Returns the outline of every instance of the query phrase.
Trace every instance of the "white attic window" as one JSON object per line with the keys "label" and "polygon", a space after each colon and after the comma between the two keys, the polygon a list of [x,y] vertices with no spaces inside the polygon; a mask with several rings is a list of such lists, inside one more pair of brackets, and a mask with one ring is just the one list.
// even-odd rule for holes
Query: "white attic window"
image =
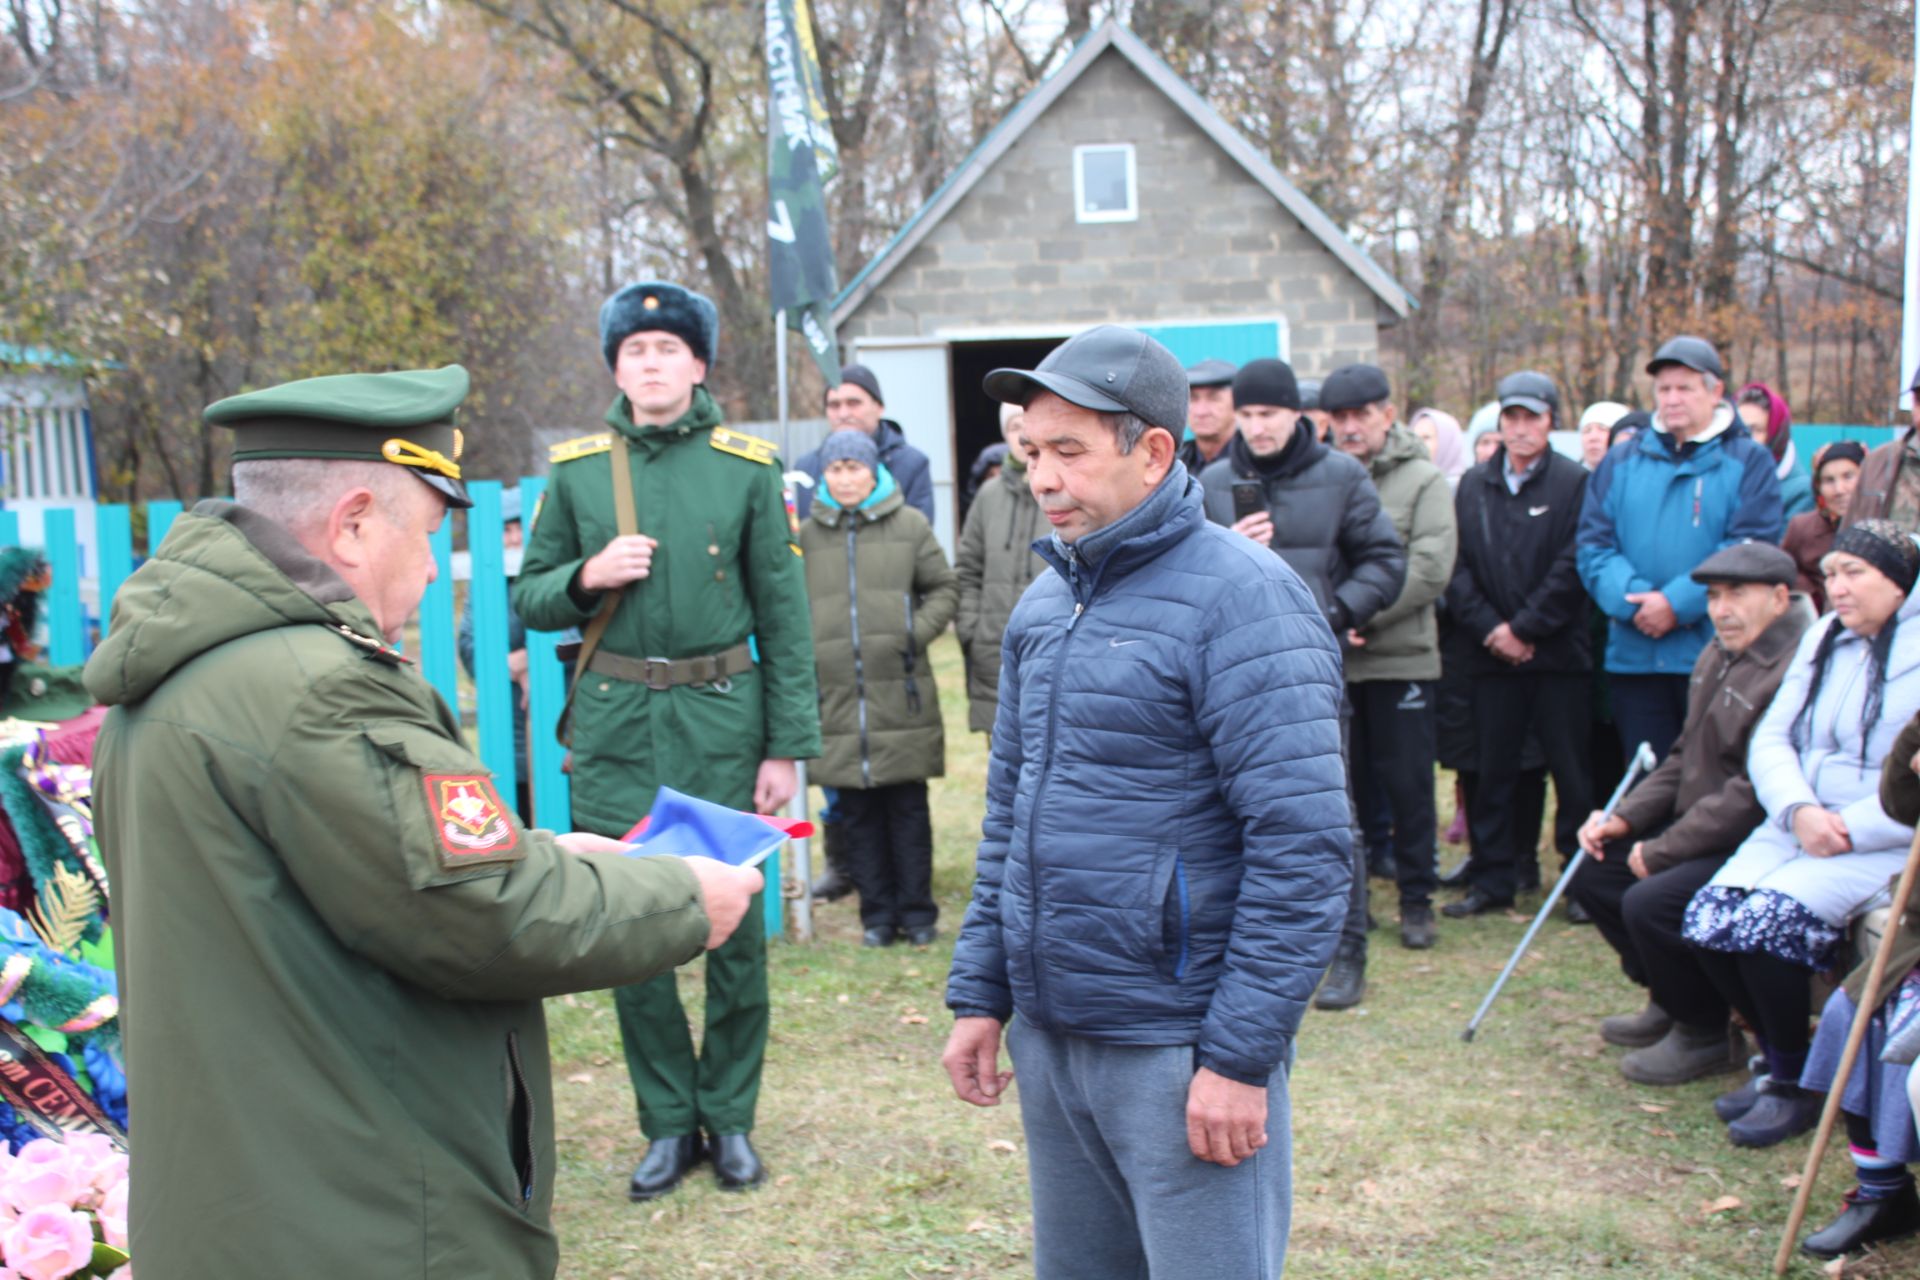
{"label": "white attic window", "polygon": [[1135,149],[1132,144],[1078,145],[1074,151],[1074,187],[1076,220],[1081,223],[1134,221],[1138,219]]}

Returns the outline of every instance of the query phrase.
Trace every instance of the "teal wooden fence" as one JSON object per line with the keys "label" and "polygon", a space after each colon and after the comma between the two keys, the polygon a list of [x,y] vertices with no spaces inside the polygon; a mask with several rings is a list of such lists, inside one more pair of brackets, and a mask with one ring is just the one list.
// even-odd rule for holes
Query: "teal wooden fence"
{"label": "teal wooden fence", "polygon": [[[505,568],[500,481],[471,481],[468,486],[475,503],[463,522],[447,519],[431,540],[439,572],[421,602],[414,657],[421,673],[469,728],[503,798],[511,802],[519,778],[529,778],[535,825],[557,831],[571,830],[568,777],[562,770],[565,754],[553,733],[566,693],[566,673],[555,652],[559,634],[528,631],[529,683],[528,760],[516,759],[513,726],[513,689],[508,667],[509,605]],[[136,566],[135,511],[125,504],[98,504],[92,510],[97,546],[82,549],[74,507],[51,507],[40,513],[52,580],[45,606],[48,660],[55,665],[81,664],[111,627],[111,601]],[[470,712],[464,699],[457,641],[460,622],[454,568],[456,550],[467,551],[473,639]],[[157,548],[184,507],[177,500],[146,503],[146,549]],[[765,896],[766,921],[771,937],[784,930],[779,853],[763,865],[770,891]],[[0,547],[21,544],[21,512],[0,508]],[[545,488],[544,477],[521,480],[522,511],[531,514]],[[456,548],[456,523],[463,525]]]}

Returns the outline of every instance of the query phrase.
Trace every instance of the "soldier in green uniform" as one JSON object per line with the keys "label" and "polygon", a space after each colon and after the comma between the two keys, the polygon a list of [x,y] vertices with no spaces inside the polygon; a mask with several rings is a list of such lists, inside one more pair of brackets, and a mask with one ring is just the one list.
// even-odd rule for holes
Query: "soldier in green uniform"
{"label": "soldier in green uniform", "polygon": [[316,378],[225,400],[207,410],[207,422],[235,429],[234,501],[205,501],[184,517],[113,601],[110,634],[84,672],[89,691],[110,707],[94,759],[97,830],[110,875],[133,1122],[131,1249],[144,1276],[551,1277],[558,1262],[550,1215],[554,1168],[552,1099],[542,997],[641,980],[719,944],[748,911],[761,876],[706,859],[630,858],[603,836],[525,831],[467,745],[450,711],[394,645],[435,572],[428,536],[451,506],[467,507],[453,416],[469,385],[464,369]]}
{"label": "soldier in green uniform", "polygon": [[[573,822],[586,831],[620,835],[647,812],[660,785],[731,807],[773,814],[796,792],[795,760],[820,753],[817,698],[805,577],[773,445],[727,429],[704,383],[718,341],[717,313],[708,298],[667,283],[628,286],[605,302],[600,315],[602,350],[619,390],[605,416],[607,431],[556,446],[546,499],[532,529],[512,602],[529,626],[540,629],[587,628],[600,616],[600,644],[583,653],[571,717]],[[702,1159],[711,1156],[721,1186],[734,1190],[762,1182],[766,1173],[750,1141],[769,1023],[765,935],[757,906],[730,942],[707,958],[705,1040],[698,1057],[671,974],[615,992],[621,1030],[648,1151],[633,1175],[629,1194],[640,1201],[666,1194]],[[631,507],[623,520],[619,478],[630,484]]]}

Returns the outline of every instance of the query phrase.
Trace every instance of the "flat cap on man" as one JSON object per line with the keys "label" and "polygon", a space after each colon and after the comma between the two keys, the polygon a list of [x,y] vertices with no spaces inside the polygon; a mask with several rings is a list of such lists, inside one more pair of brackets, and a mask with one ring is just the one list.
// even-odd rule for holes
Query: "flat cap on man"
{"label": "flat cap on man", "polygon": [[204,423],[234,430],[233,461],[300,458],[383,461],[406,467],[458,509],[472,507],[458,465],[464,441],[453,423],[471,384],[467,370],[457,364],[431,370],[329,375],[299,380],[222,399],[204,410]]}
{"label": "flat cap on man", "polygon": [[711,367],[717,352],[719,321],[716,305],[705,296],[671,283],[653,281],[630,284],[604,301],[599,318],[603,354],[609,370],[615,368],[620,344],[634,333],[656,331],[670,332],[686,343],[697,359]]}
{"label": "flat cap on man", "polygon": [[1384,371],[1370,364],[1351,364],[1335,370],[1326,377],[1320,389],[1319,408],[1329,413],[1361,408],[1392,399],[1390,383]]}
{"label": "flat cap on man", "polygon": [[1223,359],[1208,358],[1188,367],[1186,371],[1190,387],[1215,387],[1231,385],[1237,371],[1237,365]]}
{"label": "flat cap on man", "polygon": [[1662,367],[1677,365],[1708,374],[1722,381],[1726,380],[1724,367],[1714,346],[1706,340],[1695,336],[1682,335],[1669,340],[1660,347],[1646,367],[1647,375],[1656,375]]}
{"label": "flat cap on man", "polygon": [[861,388],[877,404],[884,405],[885,402],[877,376],[865,365],[856,363],[841,365],[841,384],[852,384]]}
{"label": "flat cap on man", "polygon": [[1300,402],[1299,408],[1303,410],[1321,410],[1320,397],[1324,380],[1317,378],[1297,379],[1297,386]]}
{"label": "flat cap on man", "polygon": [[1771,543],[1747,541],[1723,548],[1709,557],[1690,573],[1692,580],[1699,583],[1750,583],[1785,586],[1791,589],[1797,582],[1798,568],[1793,556]]}
{"label": "flat cap on man", "polygon": [[1554,414],[1558,407],[1557,388],[1550,377],[1535,371],[1521,371],[1503,378],[1497,386],[1496,393],[1500,409],[1517,406],[1539,414]]}
{"label": "flat cap on man", "polygon": [[992,370],[983,381],[983,389],[994,400],[1026,407],[1038,391],[1048,391],[1079,407],[1106,413],[1128,412],[1179,437],[1186,430],[1189,388],[1185,369],[1166,347],[1142,332],[1109,323],[1083,331],[1053,350],[1031,371],[1008,368]]}

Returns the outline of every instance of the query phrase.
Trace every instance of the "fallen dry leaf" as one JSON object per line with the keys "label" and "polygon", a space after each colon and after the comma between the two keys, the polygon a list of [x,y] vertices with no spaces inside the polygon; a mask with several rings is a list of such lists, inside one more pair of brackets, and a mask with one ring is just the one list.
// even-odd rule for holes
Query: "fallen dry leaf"
{"label": "fallen dry leaf", "polygon": [[1724,1195],[1710,1202],[1702,1202],[1701,1211],[1707,1215],[1717,1214],[1741,1207],[1744,1203],[1739,1197],[1731,1195]]}
{"label": "fallen dry leaf", "polygon": [[1363,1179],[1358,1188],[1361,1194],[1370,1199],[1376,1199],[1380,1196],[1378,1184],[1371,1179]]}
{"label": "fallen dry leaf", "polygon": [[1797,1173],[1787,1175],[1780,1179],[1780,1186],[1787,1189],[1796,1189],[1802,1184],[1802,1176]]}
{"label": "fallen dry leaf", "polygon": [[795,1175],[791,1174],[782,1174],[773,1181],[776,1186],[785,1186],[791,1184],[795,1179]]}
{"label": "fallen dry leaf", "polygon": [[967,1234],[976,1234],[993,1230],[995,1225],[987,1219],[975,1219],[967,1224],[964,1229]]}
{"label": "fallen dry leaf", "polygon": [[1637,1104],[1639,1108],[1645,1112],[1652,1114],[1658,1114],[1666,1112],[1671,1109],[1669,1105],[1643,1102]]}
{"label": "fallen dry leaf", "polygon": [[1002,1139],[996,1139],[988,1143],[988,1150],[1006,1154],[1011,1154],[1017,1152],[1017,1147],[1013,1142]]}
{"label": "fallen dry leaf", "polygon": [[905,1025],[922,1025],[927,1024],[929,1020],[926,1015],[914,1014],[908,1014],[901,1017],[900,1022]]}
{"label": "fallen dry leaf", "polygon": [[850,1002],[850,996],[845,993],[841,993],[836,998],[836,1002],[842,1004],[846,1004]]}
{"label": "fallen dry leaf", "polygon": [[1822,1269],[1824,1275],[1832,1277],[1839,1277],[1844,1274],[1846,1259],[1844,1255],[1834,1258],[1824,1265]]}
{"label": "fallen dry leaf", "polygon": [[1676,1132],[1670,1129],[1659,1127],[1651,1127],[1648,1132],[1653,1136],[1664,1138],[1673,1138],[1677,1136]]}
{"label": "fallen dry leaf", "polygon": [[594,1078],[592,1074],[588,1072],[580,1072],[569,1075],[565,1078],[568,1083],[585,1085],[593,1083]]}

